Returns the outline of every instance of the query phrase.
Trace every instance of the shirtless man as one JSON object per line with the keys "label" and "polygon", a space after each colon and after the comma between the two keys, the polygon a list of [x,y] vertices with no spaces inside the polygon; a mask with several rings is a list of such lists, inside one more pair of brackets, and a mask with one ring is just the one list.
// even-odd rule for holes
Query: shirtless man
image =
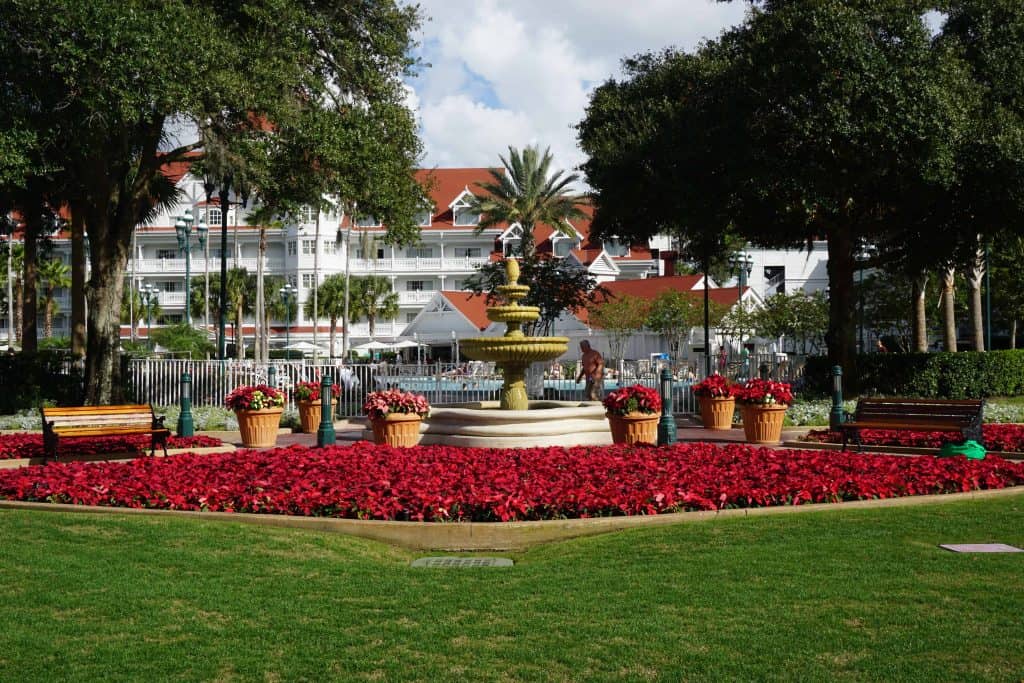
{"label": "shirtless man", "polygon": [[604,360],[599,351],[591,348],[588,340],[584,340],[579,343],[582,354],[580,371],[576,379],[576,383],[586,376],[584,399],[590,401],[598,401],[602,400],[604,373]]}

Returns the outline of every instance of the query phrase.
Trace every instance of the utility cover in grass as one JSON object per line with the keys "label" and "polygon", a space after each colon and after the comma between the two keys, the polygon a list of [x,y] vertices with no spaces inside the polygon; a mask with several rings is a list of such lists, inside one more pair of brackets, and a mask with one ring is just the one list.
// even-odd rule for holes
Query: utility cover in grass
{"label": "utility cover in grass", "polygon": [[481,557],[427,557],[414,560],[411,564],[412,567],[441,568],[464,568],[487,567],[510,567],[514,565],[513,561],[507,558]]}
{"label": "utility cover in grass", "polygon": [[1024,552],[1024,549],[1000,543],[990,543],[986,544],[943,544],[938,547],[957,553],[1017,553]]}

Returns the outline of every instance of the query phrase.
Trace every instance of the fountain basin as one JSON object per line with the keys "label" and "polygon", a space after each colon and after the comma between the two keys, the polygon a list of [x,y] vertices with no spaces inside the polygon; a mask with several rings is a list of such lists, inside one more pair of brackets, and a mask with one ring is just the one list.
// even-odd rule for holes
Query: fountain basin
{"label": "fountain basin", "polygon": [[[432,407],[429,415],[421,424],[421,445],[448,445],[464,447],[523,448],[550,446],[573,446],[608,445],[612,443],[611,433],[604,407],[596,402],[552,401],[530,401],[528,410],[500,410],[498,401],[483,401]],[[372,432],[368,430],[363,432],[363,439],[372,439]]]}
{"label": "fountain basin", "polygon": [[465,355],[475,360],[495,361],[499,363],[508,362],[524,362],[528,363],[555,358],[567,352],[569,339],[564,337],[479,337],[460,340],[460,347]]}

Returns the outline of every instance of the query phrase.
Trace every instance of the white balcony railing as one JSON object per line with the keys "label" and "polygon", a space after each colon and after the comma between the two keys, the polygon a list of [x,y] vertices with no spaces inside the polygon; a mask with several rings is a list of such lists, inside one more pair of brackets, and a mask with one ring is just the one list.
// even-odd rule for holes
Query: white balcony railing
{"label": "white balcony railing", "polygon": [[[186,267],[185,259],[181,258],[174,259],[137,259],[132,262],[136,275],[147,275],[169,273],[185,275]],[[236,259],[228,258],[227,262],[228,268],[237,267],[245,268],[252,273],[256,272],[258,258],[244,258]],[[264,259],[264,272],[281,272],[284,267],[284,261],[280,259]],[[206,269],[206,261],[201,257],[192,257],[191,262],[191,273],[196,275],[204,273]],[[220,271],[220,258],[209,258],[209,271],[212,273]]]}
{"label": "white balcony railing", "polygon": [[399,305],[406,305],[425,304],[431,300],[436,292],[429,290],[422,290],[420,291],[403,291],[399,292]]}
{"label": "white balcony railing", "polygon": [[387,257],[379,259],[352,259],[350,263],[352,273],[389,273],[412,272],[460,273],[471,273],[480,265],[487,264],[488,258],[424,258]]}

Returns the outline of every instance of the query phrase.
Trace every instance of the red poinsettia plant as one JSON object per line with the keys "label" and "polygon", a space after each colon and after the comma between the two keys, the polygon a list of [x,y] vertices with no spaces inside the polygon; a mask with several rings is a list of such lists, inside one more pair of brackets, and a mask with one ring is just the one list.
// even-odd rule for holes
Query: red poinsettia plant
{"label": "red poinsettia plant", "polygon": [[[310,402],[320,401],[321,386],[319,382],[313,381],[301,381],[296,383],[293,389],[294,396],[297,401]],[[335,398],[339,398],[341,391],[341,385],[337,383],[332,384],[331,394]]]}
{"label": "red poinsettia plant", "polygon": [[426,398],[422,395],[395,389],[371,392],[367,395],[363,408],[365,414],[371,419],[379,419],[391,413],[428,415],[430,406]]}
{"label": "red poinsettia plant", "polygon": [[761,379],[752,379],[742,387],[734,389],[734,395],[738,403],[754,405],[774,405],[789,406],[794,400],[790,384]]}
{"label": "red poinsettia plant", "polygon": [[612,391],[604,398],[603,404],[609,414],[616,415],[624,415],[637,412],[647,414],[660,413],[662,406],[661,398],[657,390],[637,384],[620,388]]}
{"label": "red poinsettia plant", "polygon": [[692,391],[693,395],[706,398],[728,398],[733,396],[734,392],[737,387],[729,382],[725,377],[719,374],[714,374],[707,377],[699,383],[693,386]]}
{"label": "red poinsettia plant", "polygon": [[245,410],[259,410],[284,406],[284,393],[266,384],[251,386],[243,386],[235,389],[225,398],[225,405],[234,411]]}

